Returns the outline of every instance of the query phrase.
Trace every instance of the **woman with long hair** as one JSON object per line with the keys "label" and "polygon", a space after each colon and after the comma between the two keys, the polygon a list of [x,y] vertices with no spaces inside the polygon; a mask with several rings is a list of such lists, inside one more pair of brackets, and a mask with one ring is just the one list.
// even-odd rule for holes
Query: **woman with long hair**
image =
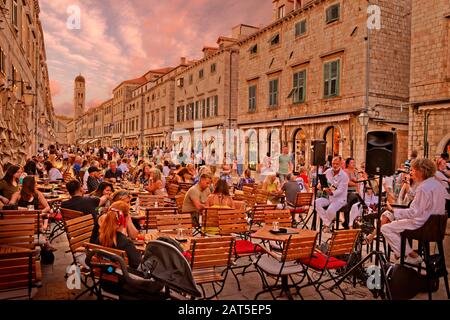
{"label": "woman with long hair", "polygon": [[206,207],[215,208],[227,208],[234,209],[235,205],[229,191],[229,187],[226,181],[221,179],[219,179],[217,183],[214,191],[208,198],[205,205]]}
{"label": "woman with long hair", "polygon": [[149,184],[146,189],[149,192],[154,195],[161,196],[168,196],[167,190],[166,189],[163,184],[161,171],[157,169],[152,169],[151,174],[151,179],[149,180]]}
{"label": "woman with long hair", "polygon": [[102,246],[125,251],[127,255],[130,267],[137,268],[141,262],[142,256],[136,248],[132,240],[127,237],[127,227],[129,223],[130,211],[130,205],[124,202],[120,201],[112,204],[109,208],[106,213],[99,218],[99,236],[96,242]]}
{"label": "woman with long hair", "polygon": [[53,181],[62,180],[63,178],[62,174],[61,173],[58,169],[54,167],[53,163],[51,161],[47,161],[44,163],[44,167],[47,172],[49,179],[49,181]]}
{"label": "woman with long hair", "polygon": [[47,201],[41,192],[37,190],[35,178],[32,176],[28,176],[24,178],[21,190],[13,194],[10,201],[11,206],[16,204],[20,208],[28,208],[31,206],[36,210],[40,210],[42,216],[43,222],[43,230],[46,230],[48,226],[48,213],[50,212],[51,208]]}
{"label": "woman with long hair", "polygon": [[13,195],[14,194],[19,191],[19,180],[23,173],[23,171],[21,167],[15,165],[11,165],[7,170],[2,180],[0,180],[0,195],[9,200],[11,200],[11,199]]}
{"label": "woman with long hair", "polygon": [[146,187],[148,186],[152,177],[152,173],[151,175],[152,170],[151,166],[147,164],[145,164],[142,169],[140,174],[138,178],[138,183],[143,186]]}
{"label": "woman with long hair", "polygon": [[112,184],[108,182],[101,182],[97,188],[92,194],[91,192],[91,196],[100,198],[99,208],[100,207],[107,207],[111,204],[112,196],[114,189]]}

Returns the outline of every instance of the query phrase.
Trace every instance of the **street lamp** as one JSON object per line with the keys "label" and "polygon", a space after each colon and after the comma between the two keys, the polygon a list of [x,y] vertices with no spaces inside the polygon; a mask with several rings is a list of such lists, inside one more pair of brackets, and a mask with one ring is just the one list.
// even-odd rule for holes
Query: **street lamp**
{"label": "street lamp", "polygon": [[361,126],[367,127],[369,123],[370,117],[367,111],[365,110],[364,109],[358,117],[358,120]]}

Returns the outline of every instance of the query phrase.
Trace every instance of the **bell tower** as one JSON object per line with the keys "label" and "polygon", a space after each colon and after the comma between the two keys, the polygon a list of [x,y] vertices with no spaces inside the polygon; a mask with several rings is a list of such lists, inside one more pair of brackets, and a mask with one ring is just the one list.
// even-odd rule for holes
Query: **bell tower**
{"label": "bell tower", "polygon": [[80,118],[83,114],[85,110],[85,98],[86,100],[85,93],[86,92],[85,85],[85,79],[81,74],[75,78],[74,95],[74,119],[76,119]]}

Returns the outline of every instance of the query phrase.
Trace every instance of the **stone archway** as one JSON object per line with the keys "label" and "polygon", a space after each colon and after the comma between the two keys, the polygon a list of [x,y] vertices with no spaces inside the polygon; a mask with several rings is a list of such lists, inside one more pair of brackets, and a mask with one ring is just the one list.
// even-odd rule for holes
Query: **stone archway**
{"label": "stone archway", "polygon": [[449,147],[450,141],[450,133],[449,133],[443,137],[439,143],[436,148],[435,153],[436,156],[440,156],[440,154],[444,152],[448,152],[448,150],[444,150]]}

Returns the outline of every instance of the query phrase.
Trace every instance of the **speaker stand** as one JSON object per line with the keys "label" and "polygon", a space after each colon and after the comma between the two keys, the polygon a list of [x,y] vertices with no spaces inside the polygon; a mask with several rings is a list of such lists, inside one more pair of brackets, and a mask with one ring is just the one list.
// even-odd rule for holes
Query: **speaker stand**
{"label": "speaker stand", "polygon": [[307,228],[307,225],[309,221],[312,217],[313,220],[312,221],[311,230],[316,230],[317,222],[316,200],[317,196],[317,187],[319,180],[319,165],[317,165],[316,168],[316,180],[314,186],[313,209],[312,213],[307,218],[304,223],[303,229]]}

